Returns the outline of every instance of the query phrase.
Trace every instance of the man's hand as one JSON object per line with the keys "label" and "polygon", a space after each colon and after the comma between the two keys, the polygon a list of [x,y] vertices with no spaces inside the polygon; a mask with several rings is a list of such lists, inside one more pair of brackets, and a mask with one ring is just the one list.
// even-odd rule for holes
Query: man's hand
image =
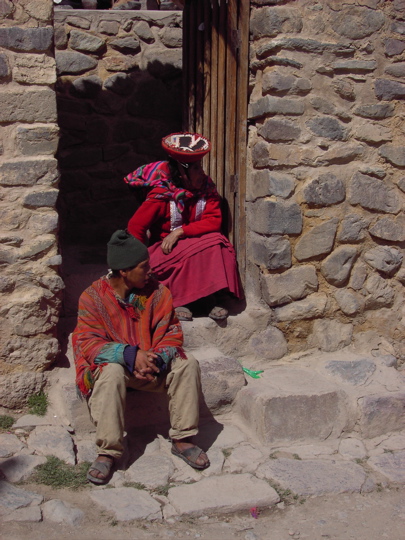
{"label": "man's hand", "polygon": [[163,253],[168,254],[170,253],[180,237],[184,234],[182,227],[179,227],[171,232],[171,233],[164,238],[161,244],[161,248],[163,252]]}
{"label": "man's hand", "polygon": [[138,349],[136,357],[134,371],[134,375],[137,379],[149,381],[153,381],[155,374],[159,374],[159,368],[155,364],[155,360],[158,356],[150,350],[148,351]]}

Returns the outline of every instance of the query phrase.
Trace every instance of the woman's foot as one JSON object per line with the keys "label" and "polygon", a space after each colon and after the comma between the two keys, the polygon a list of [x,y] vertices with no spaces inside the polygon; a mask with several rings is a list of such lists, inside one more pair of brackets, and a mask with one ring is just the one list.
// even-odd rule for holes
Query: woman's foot
{"label": "woman's foot", "polygon": [[172,454],[177,456],[184,460],[187,464],[196,469],[200,469],[201,470],[207,468],[210,464],[208,457],[204,451],[200,448],[194,444],[188,439],[176,440],[172,440],[172,448],[171,450]]}
{"label": "woman's foot", "polygon": [[93,483],[99,485],[104,484],[108,482],[111,476],[112,468],[114,464],[114,460],[111,456],[103,455],[99,455],[89,468],[87,475],[87,479]]}
{"label": "woman's foot", "polygon": [[177,307],[175,308],[175,312],[180,322],[181,321],[191,321],[193,317],[192,312],[186,307],[181,306],[183,307]]}
{"label": "woman's foot", "polygon": [[215,320],[224,320],[228,317],[228,313],[229,314],[227,309],[219,306],[215,306],[210,312],[208,316],[212,319]]}

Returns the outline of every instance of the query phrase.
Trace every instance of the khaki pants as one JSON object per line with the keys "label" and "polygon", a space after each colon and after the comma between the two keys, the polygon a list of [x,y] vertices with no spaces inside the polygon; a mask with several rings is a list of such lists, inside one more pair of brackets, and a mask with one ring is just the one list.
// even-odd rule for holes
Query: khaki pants
{"label": "khaki pants", "polygon": [[187,354],[188,359],[176,358],[170,364],[169,372],[164,376],[155,377],[151,382],[143,381],[138,379],[120,364],[109,363],[94,372],[95,384],[88,402],[91,416],[96,428],[96,442],[98,449],[98,454],[103,454],[118,458],[122,455],[123,451],[124,417],[127,387],[150,392],[167,392],[169,399],[169,408],[171,428],[168,435],[173,439],[182,439],[197,434],[199,418],[199,398],[201,389],[199,364],[192,355]]}

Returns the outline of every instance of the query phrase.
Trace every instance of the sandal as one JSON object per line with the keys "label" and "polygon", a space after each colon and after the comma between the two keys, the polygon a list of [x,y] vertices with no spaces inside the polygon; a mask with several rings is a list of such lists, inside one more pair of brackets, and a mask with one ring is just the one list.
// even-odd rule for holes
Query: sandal
{"label": "sandal", "polygon": [[175,312],[180,322],[181,321],[191,321],[193,317],[192,314],[192,312],[186,307],[177,307],[176,309],[175,307]]}
{"label": "sandal", "polygon": [[[109,458],[108,461],[100,461],[99,456],[92,464],[88,470],[86,478],[91,482],[95,484],[101,485],[107,483],[111,476],[114,463],[114,459],[109,456],[101,456]],[[103,476],[101,477],[97,477],[90,474],[91,471],[95,471]]]}
{"label": "sandal", "polygon": [[196,463],[197,459],[205,452],[196,445],[192,447],[186,449],[181,452],[173,442],[172,444],[171,453],[176,456],[182,459],[189,465],[193,468],[203,470],[201,469],[205,469],[210,466],[210,462],[208,458],[206,463],[202,465]]}
{"label": "sandal", "polygon": [[208,316],[209,317],[214,320],[225,320],[228,316],[228,310],[222,307],[216,306],[215,306],[210,312]]}

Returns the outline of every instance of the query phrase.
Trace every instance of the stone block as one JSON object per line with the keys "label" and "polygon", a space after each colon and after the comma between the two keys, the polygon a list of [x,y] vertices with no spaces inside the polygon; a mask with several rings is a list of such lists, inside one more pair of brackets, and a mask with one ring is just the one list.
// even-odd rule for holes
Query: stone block
{"label": "stone block", "polygon": [[19,83],[26,84],[50,85],[56,83],[56,64],[54,58],[42,54],[38,55],[32,54],[20,54],[15,57],[13,72],[13,80]]}
{"label": "stone block", "polygon": [[221,476],[205,478],[194,484],[177,486],[170,489],[168,495],[169,502],[174,508],[178,515],[198,516],[225,514],[232,512],[242,511],[247,512],[252,506],[259,509],[272,507],[280,500],[278,495],[268,482],[256,478],[249,473]]}
{"label": "stone block", "polygon": [[183,33],[182,28],[176,27],[164,27],[159,33],[160,40],[166,47],[171,48],[181,48],[183,41]]}
{"label": "stone block", "polygon": [[277,7],[264,7],[264,8],[253,10],[250,22],[250,30],[254,39],[259,39],[265,37],[274,37],[281,33],[300,33],[303,26],[303,22],[299,12],[293,8]]}
{"label": "stone block", "polygon": [[377,66],[377,62],[374,60],[343,60],[337,61],[331,64],[332,69],[337,72],[347,72],[358,73],[371,72],[375,70]]}
{"label": "stone block", "polygon": [[303,190],[304,200],[307,202],[309,206],[328,206],[342,202],[345,198],[345,187],[343,182],[333,174],[323,174],[308,183]]}
{"label": "stone block", "polygon": [[385,54],[390,57],[402,54],[402,53],[405,49],[405,41],[401,40],[389,38],[385,40]]}
{"label": "stone block", "polygon": [[83,521],[85,517],[85,513],[83,511],[64,501],[56,499],[52,499],[44,503],[42,507],[44,521],[52,522],[69,526],[78,527]]}
{"label": "stone block", "polygon": [[0,500],[0,514],[2,517],[10,514],[18,509],[22,509],[30,507],[36,507],[40,505],[44,498],[43,496],[33,492],[24,490],[2,480],[1,485],[2,496]]}
{"label": "stone block", "polygon": [[141,51],[140,42],[133,37],[124,37],[126,38],[121,38],[110,41],[109,44],[112,48],[119,51],[124,54],[131,54],[133,55]]}
{"label": "stone block", "polygon": [[301,236],[295,246],[294,254],[298,261],[302,261],[330,253],[333,247],[338,224],[338,218],[333,218],[325,222],[315,226]]}
{"label": "stone block", "polygon": [[405,450],[395,452],[390,452],[379,456],[373,457],[366,462],[370,466],[380,474],[384,475],[392,484],[405,484]]}
{"label": "stone block", "polygon": [[405,405],[405,393],[401,392],[394,393],[368,396],[359,399],[358,403],[359,409],[359,426],[362,437],[369,439],[391,432],[400,431],[405,429],[405,417],[404,413]]}
{"label": "stone block", "polygon": [[67,46],[68,41],[68,37],[65,29],[64,26],[60,25],[56,25],[54,31],[54,39],[55,45],[57,49],[65,49]]}
{"label": "stone block", "polygon": [[323,316],[325,312],[327,304],[327,295],[323,293],[315,293],[302,300],[296,301],[281,307],[275,307],[274,312],[277,322],[286,322],[309,319],[319,318]]}
{"label": "stone block", "polygon": [[319,496],[329,494],[352,493],[360,493],[362,490],[367,478],[367,474],[361,466],[354,463],[344,463],[333,460],[298,460],[283,458],[271,460],[260,466],[256,473],[259,478],[263,478],[278,484],[284,489],[289,489],[294,493],[301,496]]}
{"label": "stone block", "polygon": [[402,207],[402,201],[395,185],[388,181],[383,181],[358,172],[353,177],[350,182],[349,189],[349,200],[352,205],[359,204],[364,208],[371,210],[375,210],[386,213],[391,213],[395,214],[399,212]]}
{"label": "stone block", "polygon": [[35,159],[22,159],[3,162],[0,166],[0,185],[5,186],[23,186],[46,185],[51,185],[57,182],[59,175],[57,168],[57,160],[48,158],[39,158]]}
{"label": "stone block", "polygon": [[280,93],[284,93],[292,89],[297,78],[294,75],[286,74],[285,75],[279,72],[275,71],[271,71],[263,74],[262,83],[262,89],[263,93],[271,92]]}
{"label": "stone block", "polygon": [[287,342],[282,331],[277,328],[269,325],[265,330],[257,333],[249,340],[249,345],[255,356],[261,360],[277,360],[288,354],[288,347]]}
{"label": "stone block", "polygon": [[120,95],[129,95],[132,91],[135,85],[134,81],[133,81],[129,75],[122,73],[118,73],[108,78],[104,81],[104,87],[113,92]]}
{"label": "stone block", "polygon": [[260,200],[249,207],[249,213],[250,225],[253,231],[262,234],[300,234],[302,230],[302,216],[300,207],[297,203],[284,201],[278,202],[270,200]]}
{"label": "stone block", "polygon": [[398,81],[394,81],[389,79],[377,79],[374,86],[375,94],[377,98],[382,100],[389,101],[405,98],[405,84]]}
{"label": "stone block", "polygon": [[98,30],[102,33],[108,35],[117,35],[119,31],[120,27],[119,23],[117,21],[113,21],[103,20],[105,21],[100,21],[100,23],[98,27]]}
{"label": "stone block", "polygon": [[393,138],[392,130],[387,127],[371,123],[366,124],[362,124],[357,127],[353,130],[353,134],[356,139],[363,141],[367,143],[376,144],[389,141]]}
{"label": "stone block", "polygon": [[69,51],[56,51],[55,55],[57,72],[58,75],[69,74],[79,74],[92,69],[97,66],[97,60],[91,57],[86,55],[79,52]]}
{"label": "stone block", "polygon": [[344,314],[349,316],[353,316],[358,314],[362,312],[364,308],[365,304],[364,297],[360,295],[349,289],[340,289],[335,291],[334,295],[339,307]]}
{"label": "stone block", "polygon": [[93,98],[98,95],[102,88],[103,82],[99,77],[95,75],[90,76],[77,78],[72,83],[72,88],[71,90],[73,94],[84,98]]}
{"label": "stone block", "polygon": [[338,437],[347,423],[346,396],[338,387],[313,371],[288,366],[268,368],[259,380],[249,380],[249,384],[240,391],[236,403],[236,410],[244,424],[259,440],[263,444],[279,445],[285,443],[313,440],[323,441],[330,437]]}
{"label": "stone block", "polygon": [[332,12],[331,25],[334,31],[340,36],[356,40],[370,36],[381,29],[385,21],[385,17],[383,11],[372,10],[362,6],[346,6],[340,10]]}
{"label": "stone block", "polygon": [[336,93],[343,99],[350,101],[355,101],[356,95],[354,87],[352,82],[347,79],[339,79],[331,83]]}
{"label": "stone block", "polygon": [[57,457],[70,464],[75,465],[75,455],[73,447],[73,440],[65,428],[61,426],[37,426],[30,434],[27,440],[28,447],[33,450],[38,454],[43,456],[52,455]]}
{"label": "stone block", "polygon": [[106,70],[112,72],[123,72],[128,71],[136,67],[138,67],[139,63],[139,58],[132,56],[112,56],[103,58],[103,63]]}
{"label": "stone block", "polygon": [[19,372],[11,374],[2,375],[0,382],[0,406],[10,409],[16,409],[26,406],[28,396],[38,393],[45,387],[46,379],[43,373],[31,372]]}
{"label": "stone block", "polygon": [[36,124],[35,126],[25,125],[19,125],[16,129],[16,140],[17,146],[21,154],[29,156],[38,155],[54,155],[58,147],[59,137],[59,128],[55,125],[40,125]]}
{"label": "stone block", "polygon": [[360,215],[355,213],[345,216],[342,220],[338,234],[338,238],[339,242],[348,243],[361,241],[365,235],[364,231],[368,224],[367,220]]}
{"label": "stone block", "polygon": [[359,116],[372,119],[379,120],[394,116],[395,108],[393,104],[371,104],[369,105],[360,105],[354,109],[354,114]]}
{"label": "stone block", "polygon": [[20,482],[28,479],[38,465],[44,464],[46,462],[46,458],[42,456],[26,455],[15,455],[12,459],[0,460],[0,465],[1,469],[5,474],[7,481],[15,483],[16,482]]}
{"label": "stone block", "polygon": [[287,198],[294,192],[295,186],[295,179],[287,173],[274,172],[268,169],[259,171],[255,171],[252,175],[247,187],[247,200],[252,201],[256,200],[257,198],[269,196],[273,195],[277,197]]}
{"label": "stone block", "polygon": [[331,140],[346,140],[347,137],[346,130],[343,126],[337,119],[329,117],[322,117],[309,120],[306,124],[313,133],[319,137],[324,137]]}
{"label": "stone block", "polygon": [[381,218],[371,227],[369,229],[370,234],[375,237],[385,240],[396,242],[405,242],[405,217],[401,215],[397,216],[399,217],[393,218],[387,217]]}
{"label": "stone block", "polygon": [[147,43],[153,43],[155,40],[154,36],[149,25],[146,21],[140,21],[135,23],[133,27],[133,32],[143,41]]}
{"label": "stone block", "polygon": [[88,33],[82,32],[78,30],[72,30],[70,33],[69,46],[74,50],[86,53],[97,53],[101,51],[105,46],[105,41],[97,36],[92,35]]}
{"label": "stone block", "polygon": [[270,270],[285,270],[291,267],[292,262],[291,255],[291,246],[289,240],[280,236],[263,237],[251,232],[250,256],[250,260],[256,264],[264,267]]}
{"label": "stone block", "polygon": [[350,344],[352,339],[353,329],[352,324],[348,324],[342,323],[336,320],[325,319],[321,320],[314,320],[313,332],[308,341],[309,345],[313,347],[317,347],[323,351],[328,352],[334,352]]}
{"label": "stone block", "polygon": [[356,145],[351,143],[339,146],[333,147],[325,152],[321,155],[315,159],[315,165],[320,166],[324,166],[334,164],[340,164],[340,165],[348,163],[354,160],[357,160],[363,156],[364,152],[363,146]]}
{"label": "stone block", "polygon": [[174,467],[172,459],[166,456],[158,455],[143,455],[132,464],[125,472],[125,478],[130,482],[136,482],[143,485],[148,489],[152,490],[167,485],[174,471]]}
{"label": "stone block", "polygon": [[0,79],[4,79],[8,77],[11,73],[11,70],[9,65],[8,58],[6,54],[0,53]]}
{"label": "stone block", "polygon": [[91,25],[91,23],[89,19],[83,16],[78,16],[72,15],[74,16],[68,16],[66,20],[67,24],[71,25],[72,26],[84,29],[89,29]]}
{"label": "stone block", "polygon": [[[115,488],[104,490],[93,490],[89,493],[92,501],[114,515],[116,521],[130,521],[138,519],[153,521],[162,519],[162,514],[160,504],[147,492],[133,488],[124,487],[120,488]],[[122,501],[126,501],[124,505]]]}
{"label": "stone block", "polygon": [[39,51],[47,51],[51,49],[53,38],[53,29],[50,25],[46,27],[34,28],[22,28],[16,27],[4,28],[0,28],[0,46],[6,49],[10,49],[18,51],[30,52]]}
{"label": "stone block", "polygon": [[405,62],[399,62],[387,66],[385,69],[385,73],[387,73],[387,74],[395,77],[402,78],[405,76]]}
{"label": "stone block", "polygon": [[335,286],[341,286],[348,281],[358,253],[358,249],[353,246],[339,246],[321,263],[321,272],[325,279],[331,284]]}
{"label": "stone block", "polygon": [[277,141],[287,141],[296,140],[299,136],[301,132],[299,126],[292,122],[288,120],[268,119],[260,129],[259,127],[258,133],[265,139],[270,142]]}
{"label": "stone block", "polygon": [[[51,122],[55,123],[57,120],[56,103],[56,97],[53,90],[46,88],[37,89],[33,88],[19,89],[21,88],[5,88],[0,90],[0,101],[2,105],[0,109],[0,122],[37,122],[42,123],[47,122]],[[18,102],[18,107],[15,106]]]}
{"label": "stone block", "polygon": [[275,115],[277,114],[289,116],[299,116],[303,114],[305,109],[305,103],[300,99],[289,99],[266,96],[249,105],[248,116],[251,119],[259,118],[266,115]]}
{"label": "stone block", "polygon": [[23,204],[28,207],[35,208],[50,207],[54,209],[59,192],[57,189],[50,189],[48,190],[44,190],[32,192],[28,193],[24,198]]}
{"label": "stone block", "polygon": [[371,267],[386,275],[391,276],[400,268],[403,258],[401,251],[397,248],[385,246],[378,246],[369,250],[364,253],[364,259],[367,263]]}
{"label": "stone block", "polygon": [[325,364],[326,371],[339,378],[343,382],[351,384],[355,386],[362,385],[366,383],[376,370],[375,362],[364,358],[357,360],[351,360],[347,361],[335,360],[330,361]]}
{"label": "stone block", "polygon": [[395,297],[395,291],[386,280],[377,274],[372,274],[366,280],[363,288],[367,295],[365,300],[366,302],[366,309],[379,309],[385,307],[389,307],[393,304]]}
{"label": "stone block", "polygon": [[148,71],[150,75],[159,79],[168,79],[182,76],[181,75],[182,65],[182,58],[181,49],[168,49],[162,50],[161,47],[147,47],[143,53],[142,56],[141,68]]}
{"label": "stone block", "polygon": [[382,146],[379,151],[380,155],[390,163],[395,166],[401,168],[405,167],[405,146],[394,146],[390,144]]}
{"label": "stone block", "polygon": [[268,305],[273,306],[279,306],[305,297],[318,290],[318,281],[315,267],[311,265],[303,265],[292,268],[281,274],[261,275],[261,286],[264,298]]}

